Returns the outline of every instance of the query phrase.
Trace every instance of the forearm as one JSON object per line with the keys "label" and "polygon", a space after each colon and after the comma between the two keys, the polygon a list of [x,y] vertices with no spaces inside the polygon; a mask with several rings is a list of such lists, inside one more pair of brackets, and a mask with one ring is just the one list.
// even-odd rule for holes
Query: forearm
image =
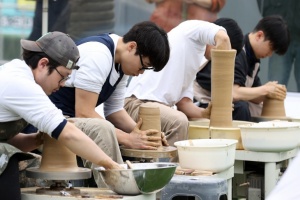
{"label": "forearm", "polygon": [[121,130],[116,128],[116,134],[118,142],[121,145],[123,145],[128,147],[131,144],[130,137],[129,133],[125,133],[125,132]]}
{"label": "forearm", "polygon": [[265,97],[266,93],[266,92],[263,87],[264,86],[256,87],[244,87],[234,86],[233,91],[233,101],[241,101],[239,100],[246,101],[250,101],[254,103],[259,103],[263,101]]}
{"label": "forearm", "polygon": [[8,139],[8,143],[25,152],[28,152],[38,148],[42,143],[42,138],[40,133],[35,133],[27,134],[19,133],[19,134],[9,140]]}
{"label": "forearm", "polygon": [[176,105],[178,110],[184,113],[187,117],[188,118],[206,118],[205,114],[204,116],[204,111],[205,109],[199,107],[194,104],[190,98],[184,97],[183,99],[179,101]]}
{"label": "forearm", "polygon": [[128,133],[132,132],[136,124],[134,121],[128,114],[124,109],[121,110],[111,114],[105,118],[109,121],[117,128],[120,129],[125,132]]}
{"label": "forearm", "polygon": [[229,37],[227,34],[225,30],[219,30],[216,34],[214,39],[216,44],[216,49],[223,50],[229,50],[231,49],[231,45]]}
{"label": "forearm", "polygon": [[100,166],[102,166],[108,169],[112,167],[114,163],[111,158],[104,153],[87,135],[78,129],[72,124],[68,122],[58,138],[58,141],[64,145],[75,154],[96,164]]}

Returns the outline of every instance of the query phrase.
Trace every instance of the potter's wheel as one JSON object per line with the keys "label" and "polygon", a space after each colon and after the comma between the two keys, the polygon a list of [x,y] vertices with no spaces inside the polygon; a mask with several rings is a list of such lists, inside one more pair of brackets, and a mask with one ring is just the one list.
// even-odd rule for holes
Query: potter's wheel
{"label": "potter's wheel", "polygon": [[164,146],[162,146],[157,149],[158,150],[147,150],[133,149],[129,149],[125,147],[120,147],[121,153],[123,156],[141,158],[147,158],[145,159],[152,158],[169,158],[176,157],[177,155],[177,148],[172,146],[167,146],[169,147]]}
{"label": "potter's wheel", "polygon": [[269,116],[252,116],[251,119],[252,122],[260,122],[269,121],[276,120],[289,121],[289,122],[293,121],[293,118],[291,117],[279,116],[277,117],[273,116],[275,117]]}
{"label": "potter's wheel", "polygon": [[84,188],[80,187],[81,194],[79,195],[73,194],[75,195],[65,196],[57,196],[41,194],[36,194],[36,189],[38,188],[32,187],[30,188],[22,188],[21,191],[21,199],[24,200],[72,200],[85,199],[85,198],[90,200],[103,199],[113,199],[134,200],[155,200],[156,198],[156,193],[152,194],[142,195],[131,196],[119,195],[110,190],[106,188]]}
{"label": "potter's wheel", "polygon": [[79,168],[79,167],[75,170],[54,171],[44,171],[39,168],[35,167],[33,168],[28,168],[26,171],[26,176],[30,178],[37,178],[49,180],[70,180],[87,179],[91,177],[91,169],[85,168]]}

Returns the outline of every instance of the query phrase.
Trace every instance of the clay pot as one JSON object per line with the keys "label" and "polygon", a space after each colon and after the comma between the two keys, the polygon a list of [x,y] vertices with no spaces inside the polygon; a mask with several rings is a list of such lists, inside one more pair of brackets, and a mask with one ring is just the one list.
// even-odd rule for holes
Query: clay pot
{"label": "clay pot", "polygon": [[[157,129],[155,130],[161,131],[160,111],[159,107],[152,106],[150,105],[144,104],[139,107],[139,118],[142,118],[143,122],[141,128],[140,126],[140,130]],[[159,132],[158,134],[152,136],[154,136],[161,137],[161,133]],[[162,146],[161,140],[160,142],[161,146]]]}
{"label": "clay pot", "polygon": [[236,50],[223,50],[211,49],[211,64],[212,62],[211,77],[212,80],[211,85],[211,93],[212,107],[210,119],[210,126],[217,127],[232,127],[232,93],[234,77],[234,66],[235,62]]}
{"label": "clay pot", "polygon": [[44,142],[43,147],[42,158],[40,168],[41,171],[76,171],[79,169],[77,165],[76,156],[75,154],[68,149],[63,145],[62,145],[55,139],[51,138],[48,134],[44,133]]}
{"label": "clay pot", "polygon": [[266,98],[265,99],[263,103],[262,113],[261,116],[264,117],[284,117],[286,116],[284,104],[284,101],[274,99]]}

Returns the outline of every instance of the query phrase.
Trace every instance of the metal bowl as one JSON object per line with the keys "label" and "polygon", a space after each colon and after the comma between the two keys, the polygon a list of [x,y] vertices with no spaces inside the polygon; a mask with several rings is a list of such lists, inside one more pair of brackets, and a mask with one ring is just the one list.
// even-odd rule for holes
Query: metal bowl
{"label": "metal bowl", "polygon": [[177,164],[173,163],[163,163],[160,162],[156,163],[132,163],[132,169],[128,169],[127,164],[121,164],[125,169],[115,170],[106,170],[102,167],[95,168],[100,172],[102,178],[108,187],[113,191],[119,194],[128,195],[148,194],[157,192],[161,190],[165,185],[169,183],[175,172]]}

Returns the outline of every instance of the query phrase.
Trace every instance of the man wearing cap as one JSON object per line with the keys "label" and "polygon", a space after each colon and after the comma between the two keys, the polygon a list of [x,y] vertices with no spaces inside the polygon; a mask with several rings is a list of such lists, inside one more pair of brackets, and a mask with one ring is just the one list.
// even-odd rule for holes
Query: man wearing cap
{"label": "man wearing cap", "polygon": [[85,38],[77,43],[79,51],[81,56],[78,62],[80,69],[72,72],[71,79],[66,82],[66,86],[53,94],[49,97],[55,105],[62,110],[64,114],[73,117],[80,117],[85,118],[89,117],[102,118],[95,110],[95,107],[103,103],[104,105],[104,114],[106,119],[116,127],[116,133],[119,143],[133,149],[156,149],[162,139],[151,135],[158,132],[158,130],[149,130],[143,131],[139,130],[141,120],[136,124],[123,108],[124,102],[124,96],[129,75],[136,76],[143,74],[145,70],[152,70],[157,72],[163,69],[169,58],[170,49],[166,32],[157,26],[152,22],[146,21],[135,25],[122,37],[115,34],[104,34]]}
{"label": "man wearing cap", "polygon": [[52,137],[56,139],[74,153],[96,164],[109,169],[121,167],[100,149],[89,137],[70,122],[67,121],[59,109],[49,100],[48,95],[62,87],[73,69],[77,68],[76,63],[79,58],[79,52],[74,42],[68,35],[58,32],[52,32],[43,36],[35,42],[33,41],[21,40],[21,45],[23,49],[23,60],[15,59],[7,63],[0,72],[0,189],[1,199],[6,200],[13,199],[20,200],[21,196],[19,183],[18,166],[18,161],[26,159],[32,158],[29,154],[25,153],[37,148],[42,144],[41,133],[24,134],[19,132],[29,123],[37,127],[40,131],[48,134]]}

